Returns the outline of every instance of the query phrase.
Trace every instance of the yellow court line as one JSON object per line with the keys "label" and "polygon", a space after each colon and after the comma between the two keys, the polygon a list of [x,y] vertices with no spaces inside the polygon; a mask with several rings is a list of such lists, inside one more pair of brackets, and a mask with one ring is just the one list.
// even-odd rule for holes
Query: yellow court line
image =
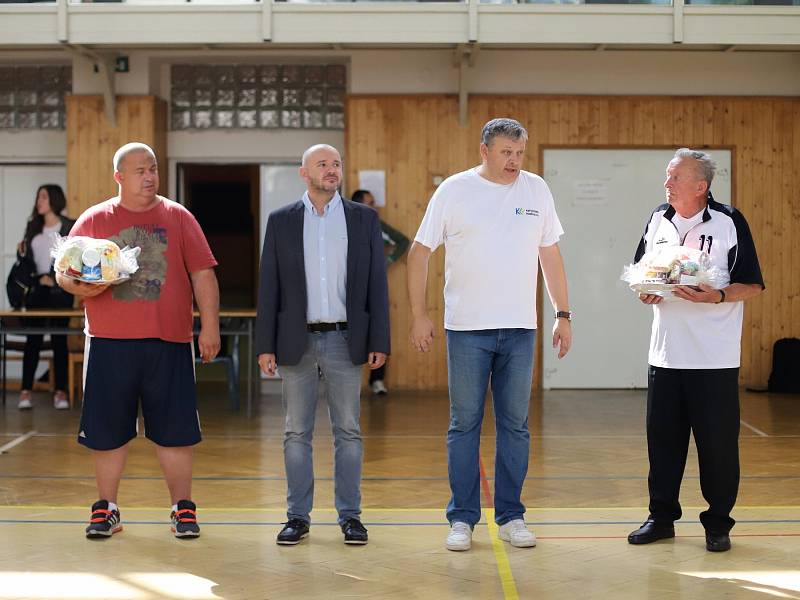
{"label": "yellow court line", "polygon": [[498,537],[498,527],[494,519],[494,509],[486,508],[485,510],[487,523],[490,537],[505,600],[519,600],[518,592],[503,541]]}
{"label": "yellow court line", "polygon": [[[646,511],[647,507],[639,506],[637,507],[531,507],[527,508],[527,513],[549,511],[562,512],[601,511]],[[285,513],[285,507],[239,507],[235,506],[223,507],[207,507],[200,505],[199,510],[203,512],[274,512]],[[87,510],[88,505],[84,506],[23,505],[0,505],[0,509],[43,510]],[[362,509],[364,513],[387,512],[391,513],[414,512],[429,512],[444,513],[444,508],[405,508],[367,507]],[[768,505],[766,506],[736,506],[735,510],[800,510],[800,505]],[[164,506],[150,507],[143,507],[131,506],[122,504],[122,508],[127,512],[134,511],[159,511],[164,510]],[[705,510],[708,506],[682,506],[686,510]],[[315,508],[313,512],[336,512],[336,508]]]}

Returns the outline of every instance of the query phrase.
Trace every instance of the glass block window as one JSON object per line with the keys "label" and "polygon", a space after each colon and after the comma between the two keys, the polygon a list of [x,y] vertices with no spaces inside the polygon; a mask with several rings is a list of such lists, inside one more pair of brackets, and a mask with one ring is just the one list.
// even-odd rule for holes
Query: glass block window
{"label": "glass block window", "polygon": [[71,67],[54,65],[50,66],[0,66],[0,129],[52,129],[61,130],[65,129],[65,95],[72,90]]}
{"label": "glass block window", "polygon": [[176,64],[171,67],[171,126],[172,130],[204,129],[344,129],[344,104],[346,84],[346,67],[341,65],[187,65]]}

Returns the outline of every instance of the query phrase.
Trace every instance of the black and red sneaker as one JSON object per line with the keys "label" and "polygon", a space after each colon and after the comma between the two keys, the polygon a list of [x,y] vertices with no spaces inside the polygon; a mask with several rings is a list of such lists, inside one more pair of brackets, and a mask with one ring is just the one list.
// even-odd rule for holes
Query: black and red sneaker
{"label": "black and red sneaker", "polygon": [[86,529],[86,537],[90,539],[104,539],[109,537],[123,529],[119,509],[110,510],[108,500],[99,500],[90,507],[92,512],[89,524]]}
{"label": "black and red sneaker", "polygon": [[171,529],[177,538],[192,538],[200,536],[200,531],[196,516],[196,506],[191,500],[180,500],[177,504],[177,509],[171,513],[171,520],[172,524]]}

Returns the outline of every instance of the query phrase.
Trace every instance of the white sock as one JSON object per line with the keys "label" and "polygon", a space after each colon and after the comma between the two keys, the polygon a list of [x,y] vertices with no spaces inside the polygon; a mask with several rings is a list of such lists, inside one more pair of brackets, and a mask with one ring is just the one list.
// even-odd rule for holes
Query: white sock
{"label": "white sock", "polygon": [[108,506],[108,510],[112,511],[117,510],[118,510],[118,506],[114,503],[109,501]]}
{"label": "white sock", "polygon": [[177,512],[177,504],[173,504],[172,508],[172,512]]}

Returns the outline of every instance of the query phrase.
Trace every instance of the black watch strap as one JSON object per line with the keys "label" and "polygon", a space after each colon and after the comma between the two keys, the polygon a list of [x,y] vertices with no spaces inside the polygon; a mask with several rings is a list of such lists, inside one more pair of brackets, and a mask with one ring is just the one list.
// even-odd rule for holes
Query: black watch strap
{"label": "black watch strap", "polygon": [[572,317],[572,312],[570,311],[558,311],[554,314],[556,319],[560,318],[564,318],[570,321],[571,321]]}

